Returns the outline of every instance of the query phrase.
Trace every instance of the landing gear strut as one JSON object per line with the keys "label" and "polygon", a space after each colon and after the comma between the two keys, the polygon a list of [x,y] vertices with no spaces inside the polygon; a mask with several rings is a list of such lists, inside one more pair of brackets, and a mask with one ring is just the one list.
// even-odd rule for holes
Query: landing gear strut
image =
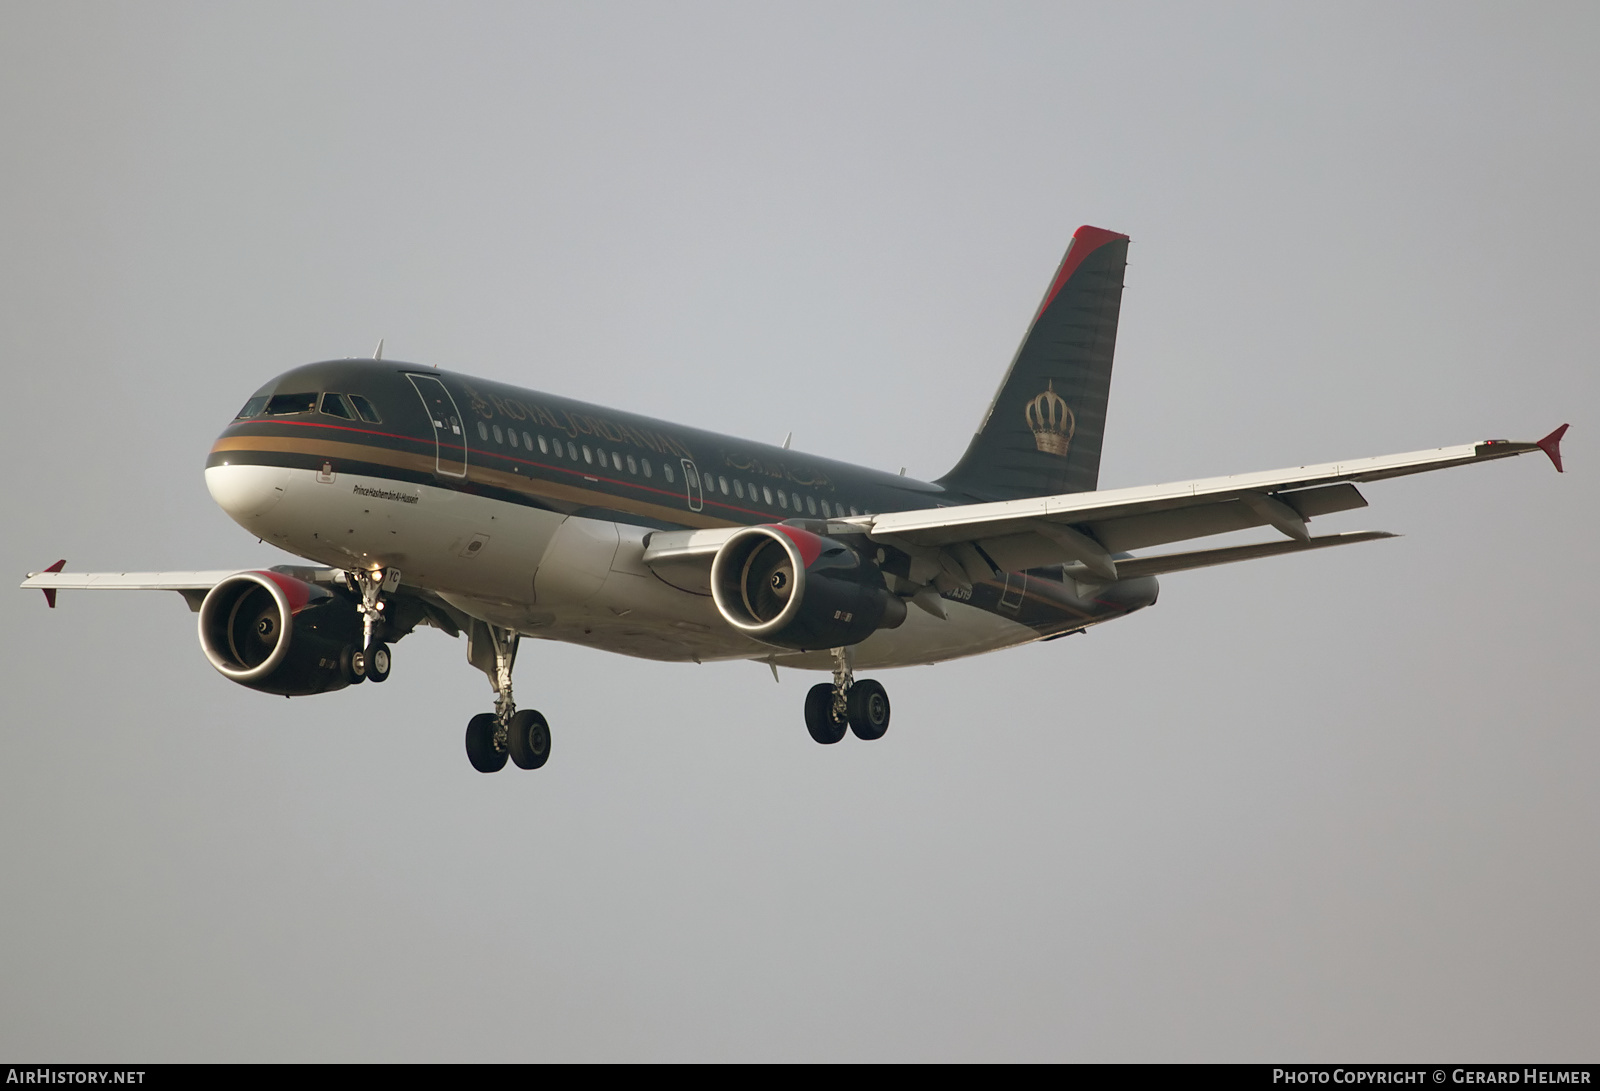
{"label": "landing gear strut", "polygon": [[353,569],[348,574],[351,585],[360,593],[362,601],[358,609],[363,619],[363,636],[360,648],[348,650],[343,665],[347,677],[353,684],[367,679],[379,684],[389,677],[391,666],[391,653],[388,645],[375,636],[382,631],[385,604],[382,600],[383,591],[393,591],[399,584],[402,572],[394,568],[371,570]]}
{"label": "landing gear strut", "polygon": [[880,739],[886,732],[889,724],[890,706],[884,686],[874,680],[866,679],[856,682],[853,676],[853,657],[849,647],[831,648],[835,664],[833,682],[816,684],[808,691],[805,703],[805,718],[808,730],[814,740],[822,744],[833,744],[842,740],[848,728],[864,741]]}
{"label": "landing gear strut", "polygon": [[[520,638],[514,630],[479,622],[475,626],[470,640],[486,639],[492,650],[493,668],[491,683],[497,695],[494,712],[474,716],[467,727],[465,743],[469,761],[480,772],[495,772],[504,767],[508,758],[521,769],[538,769],[547,762],[551,747],[551,736],[547,722],[540,712],[532,710],[516,711],[513,694],[512,671]],[[469,656],[489,674],[487,657],[469,646]]]}

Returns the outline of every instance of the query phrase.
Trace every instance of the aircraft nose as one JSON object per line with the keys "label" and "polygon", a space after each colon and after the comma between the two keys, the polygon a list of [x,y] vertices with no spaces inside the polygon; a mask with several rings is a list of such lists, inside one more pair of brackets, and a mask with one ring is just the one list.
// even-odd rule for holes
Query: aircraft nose
{"label": "aircraft nose", "polygon": [[225,464],[207,468],[205,472],[207,487],[215,502],[237,522],[252,530],[250,523],[271,511],[286,495],[291,471],[282,467]]}

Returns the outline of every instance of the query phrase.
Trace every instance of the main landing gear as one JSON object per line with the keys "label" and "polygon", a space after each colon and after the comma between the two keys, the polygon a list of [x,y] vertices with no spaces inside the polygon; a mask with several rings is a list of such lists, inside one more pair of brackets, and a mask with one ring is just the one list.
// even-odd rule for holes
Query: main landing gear
{"label": "main landing gear", "polygon": [[386,607],[381,595],[398,587],[402,575],[399,569],[389,568],[370,571],[357,569],[347,572],[349,583],[362,597],[358,609],[363,619],[363,634],[360,647],[348,647],[341,656],[341,667],[349,684],[357,684],[369,680],[380,684],[390,676],[392,658],[388,644],[376,637],[383,631],[383,613]]}
{"label": "main landing gear", "polygon": [[[520,638],[513,630],[483,624],[483,634],[492,645],[494,668],[492,683],[497,695],[495,711],[474,716],[466,728],[465,746],[470,763],[479,772],[490,773],[503,769],[509,759],[521,769],[538,769],[547,762],[551,747],[551,735],[547,722],[541,713],[533,710],[516,711],[512,691],[512,670]],[[476,629],[472,635],[476,638],[480,635]]]}
{"label": "main landing gear", "polygon": [[835,663],[833,682],[816,684],[808,691],[805,702],[805,719],[810,736],[819,744],[833,744],[841,741],[847,730],[854,732],[859,739],[870,741],[883,737],[889,727],[890,707],[885,688],[873,679],[854,680],[852,655],[849,648],[833,648],[832,652]]}

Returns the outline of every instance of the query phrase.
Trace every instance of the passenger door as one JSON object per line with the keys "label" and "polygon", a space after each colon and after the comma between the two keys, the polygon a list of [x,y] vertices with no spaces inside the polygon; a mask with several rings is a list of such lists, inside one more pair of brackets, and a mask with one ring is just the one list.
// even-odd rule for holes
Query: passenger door
{"label": "passenger door", "polygon": [[422,401],[432,426],[436,445],[436,471],[440,476],[461,478],[466,476],[467,464],[466,434],[463,420],[450,393],[439,379],[428,375],[407,374]]}

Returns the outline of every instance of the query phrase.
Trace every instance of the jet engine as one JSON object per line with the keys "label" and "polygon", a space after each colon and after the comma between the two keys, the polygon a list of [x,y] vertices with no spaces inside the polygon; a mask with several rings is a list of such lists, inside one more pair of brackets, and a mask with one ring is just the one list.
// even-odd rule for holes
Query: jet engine
{"label": "jet engine", "polygon": [[881,628],[897,628],[907,616],[904,603],[888,591],[881,568],[849,546],[795,526],[774,524],[747,527],[732,535],[712,559],[711,584],[714,602],[724,619],[736,629],[767,644],[801,651],[854,645]]}
{"label": "jet engine", "polygon": [[362,620],[354,603],[328,590],[274,571],[246,571],[227,577],[208,592],[199,612],[199,641],[209,661],[222,675],[237,683],[266,693],[299,696],[333,691],[351,683],[347,658],[362,645]]}

